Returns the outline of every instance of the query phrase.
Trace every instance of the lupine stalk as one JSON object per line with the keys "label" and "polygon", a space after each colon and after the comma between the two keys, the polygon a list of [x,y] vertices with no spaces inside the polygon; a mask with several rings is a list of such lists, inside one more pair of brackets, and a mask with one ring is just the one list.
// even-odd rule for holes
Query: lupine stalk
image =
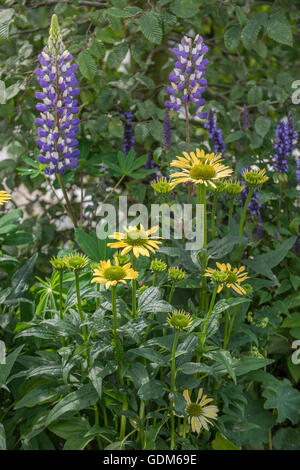
{"label": "lupine stalk", "polygon": [[290,114],[285,121],[280,121],[276,129],[276,141],[274,145],[275,154],[274,155],[274,168],[276,172],[281,173],[288,173],[288,160],[294,148],[297,141],[297,132],[293,130],[293,124],[292,119]]}
{"label": "lupine stalk", "polygon": [[80,120],[79,117],[74,117],[79,113],[78,102],[74,98],[78,95],[80,91],[77,87],[77,80],[74,73],[77,69],[77,64],[71,64],[73,57],[65,48],[62,39],[56,15],[53,15],[50,28],[48,44],[38,56],[40,67],[35,70],[38,82],[43,91],[36,93],[36,98],[41,101],[36,105],[36,109],[41,113],[39,118],[36,119],[38,138],[36,142],[41,151],[38,158],[40,163],[47,165],[44,172],[48,175],[56,173],[63,174],[68,169],[76,168],[78,164],[78,158],[80,151],[76,148],[78,144],[76,137]]}
{"label": "lupine stalk", "polygon": [[207,117],[207,113],[201,112],[205,102],[202,96],[204,92],[207,82],[205,78],[205,68],[208,63],[208,59],[203,59],[204,54],[209,50],[205,44],[201,36],[197,35],[194,40],[186,36],[183,37],[180,44],[172,50],[177,59],[173,72],[168,76],[171,83],[166,92],[170,95],[169,100],[165,101],[165,107],[177,111],[183,108],[185,103],[187,104],[192,103],[197,106],[196,115],[203,119]]}
{"label": "lupine stalk", "polygon": [[129,152],[130,151],[134,149],[135,137],[134,137],[132,120],[134,115],[130,112],[126,112],[120,115],[124,119],[123,123],[124,131],[123,146],[122,148],[125,155],[127,156]]}
{"label": "lupine stalk", "polygon": [[213,110],[210,110],[209,113],[208,118],[204,125],[204,126],[209,132],[209,136],[212,141],[213,141],[214,147],[214,152],[217,153],[221,153],[225,151],[226,149],[224,142],[222,130],[217,128],[217,120]]}

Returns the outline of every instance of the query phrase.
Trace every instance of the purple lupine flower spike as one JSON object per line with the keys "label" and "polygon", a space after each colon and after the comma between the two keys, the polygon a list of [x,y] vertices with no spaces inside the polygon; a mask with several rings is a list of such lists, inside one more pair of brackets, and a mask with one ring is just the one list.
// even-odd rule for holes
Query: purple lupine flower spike
{"label": "purple lupine flower spike", "polygon": [[196,115],[202,119],[207,118],[207,113],[201,112],[205,102],[202,96],[205,90],[207,83],[205,77],[205,68],[208,63],[208,59],[202,59],[208,50],[207,46],[205,45],[201,36],[197,35],[194,40],[186,36],[183,37],[180,44],[171,51],[177,59],[173,72],[169,75],[170,85],[166,90],[169,95],[169,100],[165,101],[165,107],[175,111],[179,111],[185,103],[194,103],[197,107]]}
{"label": "purple lupine flower spike", "polygon": [[221,153],[225,151],[226,149],[225,144],[223,138],[222,130],[217,128],[217,120],[213,110],[210,110],[209,113],[208,118],[204,125],[204,126],[209,132],[209,136],[212,140],[214,144],[214,152],[217,153]]}
{"label": "purple lupine flower spike", "polygon": [[293,124],[292,119],[290,114],[284,122],[283,120],[278,123],[276,130],[276,141],[274,147],[275,152],[274,157],[275,161],[274,166],[275,171],[279,173],[288,173],[288,158],[291,154],[294,148],[297,141],[297,132],[293,130]]}
{"label": "purple lupine flower spike", "polygon": [[134,149],[135,137],[134,138],[132,119],[133,121],[133,114],[130,112],[126,112],[120,115],[124,118],[123,126],[124,128],[124,136],[122,150],[123,148],[124,155],[128,155],[129,151]]}
{"label": "purple lupine flower spike", "polygon": [[170,121],[169,110],[170,109],[166,108],[164,117],[163,126],[163,148],[165,151],[169,151],[171,147],[171,126]]}
{"label": "purple lupine flower spike", "polygon": [[250,126],[250,121],[249,112],[247,107],[244,103],[244,105],[242,113],[242,126],[245,131],[249,130]]}
{"label": "purple lupine flower spike", "polygon": [[77,68],[77,64],[72,64],[73,56],[66,50],[62,40],[58,23],[57,16],[53,14],[50,28],[48,44],[38,56],[40,67],[35,70],[37,76],[37,80],[42,89],[42,92],[36,92],[36,98],[42,101],[36,105],[36,109],[42,114],[34,122],[39,126],[37,130],[38,138],[36,142],[41,151],[38,158],[40,163],[48,165],[45,169],[46,175],[51,175],[58,171],[61,175],[68,169],[77,168],[80,151],[76,148],[78,144],[76,137],[80,120],[79,117],[74,117],[79,113],[78,102],[75,98],[80,93],[75,75]]}

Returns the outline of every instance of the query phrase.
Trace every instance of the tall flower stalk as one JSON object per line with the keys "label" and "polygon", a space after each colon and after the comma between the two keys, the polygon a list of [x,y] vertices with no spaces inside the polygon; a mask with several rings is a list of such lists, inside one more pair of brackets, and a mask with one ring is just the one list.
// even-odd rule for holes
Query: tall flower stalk
{"label": "tall flower stalk", "polygon": [[37,79],[42,91],[36,93],[36,98],[41,101],[35,107],[41,114],[35,121],[38,126],[37,132],[38,136],[36,143],[40,149],[39,162],[45,165],[45,175],[57,175],[66,203],[69,215],[75,227],[77,226],[76,218],[62,179],[66,169],[75,169],[78,165],[78,157],[80,153],[76,136],[80,119],[76,116],[79,112],[78,102],[75,98],[80,93],[75,75],[78,66],[72,63],[73,57],[64,46],[61,35],[57,17],[53,14],[50,27],[48,44],[38,56],[40,66],[35,71]]}

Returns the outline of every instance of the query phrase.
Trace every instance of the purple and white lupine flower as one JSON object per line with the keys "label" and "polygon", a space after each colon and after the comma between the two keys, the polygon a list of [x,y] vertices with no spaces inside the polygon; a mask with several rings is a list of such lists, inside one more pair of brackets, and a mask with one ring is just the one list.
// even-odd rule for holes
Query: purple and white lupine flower
{"label": "purple and white lupine flower", "polygon": [[194,40],[186,36],[183,37],[180,44],[171,51],[177,59],[173,72],[168,76],[171,84],[166,90],[169,95],[169,100],[165,101],[165,107],[178,112],[185,104],[194,103],[197,107],[196,115],[202,119],[207,118],[207,113],[203,113],[202,109],[205,103],[203,96],[207,82],[205,78],[205,68],[208,63],[208,59],[202,57],[207,53],[208,49],[200,35],[197,35]]}
{"label": "purple and white lupine flower", "polygon": [[123,122],[124,132],[123,144],[122,148],[125,156],[126,155],[127,156],[129,152],[130,151],[134,149],[135,137],[134,138],[132,119],[133,121],[133,114],[130,112],[126,112],[120,115],[124,120]]}
{"label": "purple and white lupine flower", "polygon": [[213,111],[214,110],[210,110],[208,116],[208,118],[204,125],[204,127],[208,130],[210,139],[213,141],[214,147],[214,152],[217,153],[221,153],[225,151],[226,147],[224,142],[222,130],[217,128],[217,119]]}
{"label": "purple and white lupine flower", "polygon": [[66,169],[72,169],[77,167],[80,152],[77,147],[78,143],[76,136],[80,119],[75,116],[79,113],[78,102],[75,98],[80,92],[75,74],[78,65],[72,63],[73,57],[65,48],[61,36],[56,15],[52,15],[48,44],[38,56],[40,66],[35,71],[37,76],[37,80],[43,91],[36,93],[36,98],[41,101],[36,105],[36,109],[41,113],[39,118],[34,121],[39,126],[37,130],[38,138],[36,142],[41,152],[38,158],[40,163],[48,165],[45,169],[46,175],[51,175],[58,171],[61,174],[65,173]]}
{"label": "purple and white lupine flower", "polygon": [[166,107],[165,112],[163,124],[163,148],[165,151],[169,151],[171,147],[171,126],[170,122],[169,109],[167,108]]}
{"label": "purple and white lupine flower", "polygon": [[293,124],[292,120],[291,115],[288,115],[287,119],[279,122],[276,128],[276,141],[274,145],[274,149],[276,153],[274,155],[275,162],[274,163],[274,170],[279,173],[288,173],[288,160],[294,148],[297,141],[297,132],[293,128]]}

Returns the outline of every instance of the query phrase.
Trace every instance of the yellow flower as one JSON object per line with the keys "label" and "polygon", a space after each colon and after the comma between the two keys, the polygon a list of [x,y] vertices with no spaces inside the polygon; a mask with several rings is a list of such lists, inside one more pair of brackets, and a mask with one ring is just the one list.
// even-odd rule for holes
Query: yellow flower
{"label": "yellow flower", "polygon": [[74,270],[72,271],[77,271],[85,268],[89,262],[89,258],[85,255],[78,252],[73,253],[75,254],[71,254],[64,257],[64,260],[68,268]]}
{"label": "yellow flower", "polygon": [[10,199],[11,197],[6,191],[2,190],[0,192],[0,206],[2,205]]}
{"label": "yellow flower", "polygon": [[172,186],[174,187],[179,184],[182,183],[190,182],[194,184],[202,184],[208,187],[216,188],[216,186],[214,182],[231,174],[233,170],[221,163],[223,161],[220,155],[212,154],[205,154],[203,150],[196,149],[196,156],[194,152],[189,153],[183,152],[184,157],[179,157],[171,162],[171,166],[182,169],[181,171],[171,174]]}
{"label": "yellow flower", "polygon": [[209,268],[206,269],[204,276],[209,277],[217,284],[219,284],[217,292],[219,292],[223,289],[224,285],[229,288],[230,287],[239,294],[245,295],[246,293],[245,289],[240,285],[244,280],[248,279],[247,273],[244,266],[237,268],[232,269],[230,263],[222,264],[217,262],[216,265],[220,270]]}
{"label": "yellow flower", "polygon": [[166,177],[162,177],[160,178],[156,178],[158,179],[152,181],[150,185],[154,190],[156,192],[160,194],[166,194],[171,192],[172,190],[172,186],[171,184]]}
{"label": "yellow flower", "polygon": [[130,280],[138,278],[138,272],[133,270],[130,263],[120,266],[117,258],[115,258],[115,265],[112,265],[110,260],[106,261],[100,261],[100,264],[94,269],[92,283],[97,283],[101,284],[105,283],[106,290],[111,286],[115,286],[119,283],[126,284],[126,280]]}
{"label": "yellow flower", "polygon": [[166,320],[170,327],[177,329],[182,331],[191,327],[192,323],[193,323],[191,315],[183,310],[175,310],[168,314],[167,319],[168,320]]}
{"label": "yellow flower", "polygon": [[213,401],[213,398],[207,398],[207,395],[203,395],[203,388],[199,389],[199,390],[196,402],[192,402],[190,398],[188,390],[183,391],[183,395],[187,403],[187,408],[186,406],[185,411],[188,416],[188,420],[191,424],[192,432],[200,433],[202,427],[208,431],[209,429],[208,425],[212,425],[211,420],[217,419],[218,407],[214,405],[205,406],[209,403]]}
{"label": "yellow flower", "polygon": [[154,253],[159,249],[158,244],[163,243],[157,240],[157,239],[161,237],[154,237],[154,239],[150,236],[158,230],[158,226],[155,226],[148,230],[144,229],[143,225],[140,225],[140,230],[136,226],[124,227],[125,233],[116,232],[108,238],[114,238],[120,241],[107,244],[109,247],[116,248],[122,248],[121,255],[126,254],[132,250],[135,257],[139,257],[139,255],[150,257],[149,250]]}
{"label": "yellow flower", "polygon": [[266,171],[265,169],[259,170],[253,169],[249,169],[245,168],[242,174],[242,175],[246,183],[251,186],[258,186],[264,183],[269,180],[269,177],[265,175]]}

